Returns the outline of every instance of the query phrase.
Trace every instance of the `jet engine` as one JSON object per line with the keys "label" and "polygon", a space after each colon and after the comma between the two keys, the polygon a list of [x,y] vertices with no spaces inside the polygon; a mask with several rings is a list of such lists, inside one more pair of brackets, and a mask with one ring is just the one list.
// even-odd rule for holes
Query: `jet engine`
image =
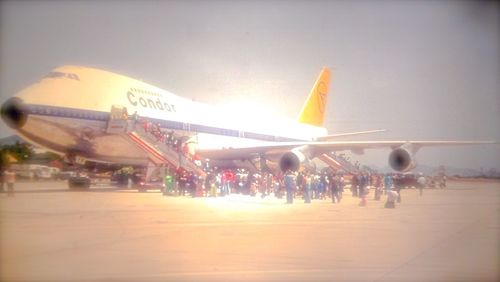
{"label": "jet engine", "polygon": [[287,152],[280,158],[279,163],[279,165],[280,169],[284,172],[288,170],[296,171],[300,169],[300,164],[306,159],[303,153],[299,151],[289,151],[291,152]]}
{"label": "jet engine", "polygon": [[309,148],[305,147],[300,147],[285,153],[281,157],[279,161],[279,165],[280,169],[284,172],[288,170],[296,171],[300,169],[301,165],[304,165],[308,169],[315,170],[315,165],[307,156],[309,152]]}
{"label": "jet engine", "polygon": [[11,98],[5,102],[1,108],[1,114],[2,118],[8,126],[14,129],[18,129],[22,128],[25,124],[27,120],[28,115],[26,110],[23,104],[21,99],[15,97]]}
{"label": "jet engine", "polygon": [[390,153],[389,158],[389,164],[391,168],[399,172],[405,172],[410,170],[416,167],[417,165],[412,152],[405,148],[401,147],[396,149],[395,149]]}

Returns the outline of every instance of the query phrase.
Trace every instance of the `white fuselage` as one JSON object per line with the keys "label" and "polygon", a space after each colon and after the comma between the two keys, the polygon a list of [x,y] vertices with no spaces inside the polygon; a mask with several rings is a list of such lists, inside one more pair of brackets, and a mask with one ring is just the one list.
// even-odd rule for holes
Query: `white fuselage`
{"label": "white fuselage", "polygon": [[105,133],[110,111],[113,105],[125,107],[130,115],[134,113],[159,125],[164,130],[172,130],[191,137],[196,141],[199,149],[239,148],[293,140],[311,140],[327,134],[326,129],[292,121],[271,119],[264,117],[263,113],[257,109],[250,115],[243,116],[229,110],[195,102],[137,80],[105,71],[84,67],[66,66],[55,69],[46,77],[15,95],[20,101],[25,112],[28,113],[26,121],[16,130],[20,135],[34,143],[60,154],[76,154],[91,160],[109,162],[140,164],[147,162],[145,153],[123,135]]}

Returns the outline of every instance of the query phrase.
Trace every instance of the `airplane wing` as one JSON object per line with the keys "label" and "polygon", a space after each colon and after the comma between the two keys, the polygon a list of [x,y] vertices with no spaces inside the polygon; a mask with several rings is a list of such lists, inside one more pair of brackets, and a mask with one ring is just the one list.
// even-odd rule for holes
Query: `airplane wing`
{"label": "airplane wing", "polygon": [[205,158],[223,160],[248,159],[264,155],[264,156],[282,154],[291,150],[307,146],[310,151],[314,152],[314,155],[318,156],[324,153],[336,151],[344,151],[349,150],[355,153],[362,154],[365,149],[382,148],[388,148],[395,149],[404,146],[410,147],[414,153],[422,147],[433,146],[479,145],[482,144],[498,144],[498,141],[318,141],[301,141],[297,142],[288,142],[270,143],[266,145],[251,147],[225,148],[221,149],[206,149],[198,150],[197,153]]}
{"label": "airplane wing", "polygon": [[318,137],[316,141],[332,141],[337,138],[342,137],[360,135],[365,134],[369,134],[381,132],[385,132],[387,130],[383,129],[379,129],[375,130],[363,131],[356,132],[342,133],[331,135],[324,136]]}

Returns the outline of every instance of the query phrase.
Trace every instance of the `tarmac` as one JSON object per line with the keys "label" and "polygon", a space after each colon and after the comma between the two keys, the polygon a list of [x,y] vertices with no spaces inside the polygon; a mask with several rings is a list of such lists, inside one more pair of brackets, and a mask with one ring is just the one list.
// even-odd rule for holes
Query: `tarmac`
{"label": "tarmac", "polygon": [[17,183],[15,198],[0,193],[0,281],[500,281],[500,182],[450,182],[445,190],[425,189],[421,198],[416,189],[402,190],[402,202],[393,209],[383,209],[385,195],[380,202],[374,200],[371,192],[366,208],[358,206],[359,198],[354,198],[346,191],[341,204],[333,204],[328,200],[314,200],[310,205],[297,198],[293,205],[286,205],[284,199],[254,197],[237,195],[221,198],[164,197],[157,191],[142,193],[132,190],[119,190],[104,186],[96,187],[89,191],[69,191],[63,182]]}

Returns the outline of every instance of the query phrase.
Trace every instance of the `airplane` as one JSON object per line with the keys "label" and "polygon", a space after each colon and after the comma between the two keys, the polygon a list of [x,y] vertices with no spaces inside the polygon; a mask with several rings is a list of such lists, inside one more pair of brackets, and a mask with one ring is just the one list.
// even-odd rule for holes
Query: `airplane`
{"label": "airplane", "polygon": [[190,151],[216,167],[237,167],[245,164],[278,171],[297,170],[304,166],[312,166],[312,160],[317,158],[331,165],[336,163],[329,154],[336,151],[350,150],[356,153],[363,153],[365,149],[390,148],[389,164],[395,171],[404,172],[416,167],[415,155],[420,148],[426,146],[486,144],[497,143],[492,141],[338,141],[338,137],[379,132],[384,130],[373,130],[330,135],[324,125],[331,71],[323,67],[295,121],[265,117],[257,110],[252,116],[241,116],[223,109],[184,98],[141,81],[107,71],[83,66],[62,66],[53,70],[37,82],[25,88],[6,101],[1,108],[1,115],[4,122],[20,136],[27,141],[78,162],[92,161],[136,165],[183,167],[203,175],[203,170],[188,159],[183,160],[181,154],[148,132],[147,126],[152,126],[163,134],[168,133],[185,143]]}

